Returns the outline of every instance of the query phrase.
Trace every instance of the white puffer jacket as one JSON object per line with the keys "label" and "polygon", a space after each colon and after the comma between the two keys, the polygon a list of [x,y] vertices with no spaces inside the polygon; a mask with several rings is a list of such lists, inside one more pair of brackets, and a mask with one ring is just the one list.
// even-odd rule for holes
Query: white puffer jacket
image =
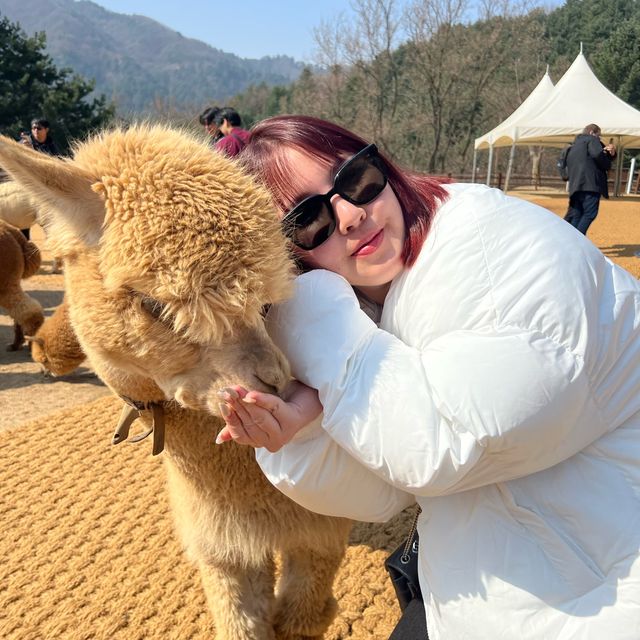
{"label": "white puffer jacket", "polygon": [[608,260],[569,224],[541,208],[478,185],[449,185],[450,199],[440,207],[416,265],[392,282],[379,328],[362,312],[350,286],[338,275],[318,270],[298,277],[295,298],[271,311],[269,331],[291,361],[294,375],[319,391],[324,410],[322,425],[310,425],[276,455],[258,449],[258,461],[271,482],[294,500],[316,512],[382,522],[417,499],[423,510],[419,521],[421,582],[431,640],[604,640],[639,640],[640,636],[640,283]]}

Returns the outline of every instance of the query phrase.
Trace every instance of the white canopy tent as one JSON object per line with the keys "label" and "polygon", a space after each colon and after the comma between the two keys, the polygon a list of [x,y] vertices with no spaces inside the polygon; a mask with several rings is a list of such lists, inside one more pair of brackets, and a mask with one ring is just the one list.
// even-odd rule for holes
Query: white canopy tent
{"label": "white canopy tent", "polygon": [[493,160],[493,151],[495,147],[512,146],[513,141],[517,138],[517,129],[519,121],[524,121],[539,111],[546,102],[554,88],[547,68],[546,73],[535,88],[529,95],[511,115],[496,127],[484,135],[475,139],[472,174],[475,178],[477,151],[488,147],[489,153],[487,179],[489,185]]}
{"label": "white canopy tent", "polygon": [[[548,95],[545,102],[532,102],[534,110],[527,108],[523,115],[515,118],[517,111],[498,127],[475,141],[475,150],[489,145],[491,157],[491,146],[512,146],[505,186],[506,191],[512,167],[515,145],[563,146],[573,141],[574,137],[589,123],[595,123],[601,127],[603,139],[612,139],[619,152],[626,148],[640,148],[640,112],[623,101],[605,87],[594,74],[581,50],[572,64]],[[618,153],[618,162],[616,180],[616,193],[618,188],[622,154]],[[485,138],[497,130],[502,134],[491,142]],[[489,164],[487,179],[489,185],[491,168]],[[511,120],[507,129],[503,129],[503,125]]]}
{"label": "white canopy tent", "polygon": [[475,144],[476,149],[494,146],[510,146],[513,138],[517,135],[517,127],[519,123],[533,116],[540,111],[549,98],[554,88],[553,83],[551,79],[547,68],[546,72],[538,84],[530,94],[510,116],[496,127],[483,136],[476,139]]}

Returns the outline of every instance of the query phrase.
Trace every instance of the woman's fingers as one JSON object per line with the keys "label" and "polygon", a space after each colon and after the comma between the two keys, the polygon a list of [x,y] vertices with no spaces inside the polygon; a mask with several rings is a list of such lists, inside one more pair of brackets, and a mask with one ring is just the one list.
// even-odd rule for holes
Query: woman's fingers
{"label": "woman's fingers", "polygon": [[233,436],[226,424],[218,434],[216,438],[216,444],[221,444],[233,440]]}
{"label": "woman's fingers", "polygon": [[243,404],[252,404],[261,408],[267,411],[273,416],[277,416],[282,400],[278,397],[271,394],[263,393],[255,391],[249,391],[243,399]]}
{"label": "woman's fingers", "polygon": [[271,394],[254,391],[250,391],[238,386],[226,388],[217,393],[222,402],[219,406],[227,426],[219,434],[216,442],[221,443],[232,439],[237,443],[250,445],[257,448],[263,447],[272,452],[278,451],[290,438],[286,436],[284,428],[280,421],[283,402],[279,397]]}
{"label": "woman's fingers", "polygon": [[239,408],[238,413],[241,417],[243,425],[249,436],[253,439],[257,446],[268,446],[271,440],[273,433],[278,430],[279,426],[270,412],[256,405],[248,404],[246,405],[242,402],[237,404],[245,405]]}
{"label": "woman's fingers", "polygon": [[219,408],[226,424],[216,437],[216,444],[221,444],[233,440],[241,444],[250,444],[250,438],[245,429],[237,413],[224,403],[220,403]]}
{"label": "woman's fingers", "polygon": [[234,440],[240,444],[248,444],[255,447],[268,447],[271,439],[271,432],[279,427],[270,412],[256,405],[244,403],[240,398],[246,394],[246,389],[237,394],[236,389],[226,388],[217,394],[225,402],[220,404],[220,410],[227,424],[228,430]]}

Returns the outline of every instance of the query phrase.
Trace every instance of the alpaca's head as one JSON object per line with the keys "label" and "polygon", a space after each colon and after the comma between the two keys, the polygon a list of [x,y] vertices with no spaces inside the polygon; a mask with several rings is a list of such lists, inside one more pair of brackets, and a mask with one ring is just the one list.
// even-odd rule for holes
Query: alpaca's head
{"label": "alpaca's head", "polygon": [[43,337],[35,336],[25,336],[30,344],[31,356],[32,360],[39,365],[42,372],[46,376],[51,376],[55,377],[62,376],[69,374],[82,364],[85,359],[84,353],[78,348],[67,350],[69,346],[66,342],[60,343],[52,342],[47,342]]}
{"label": "alpaca's head", "polygon": [[30,300],[29,308],[23,317],[21,317],[19,323],[25,335],[34,335],[42,325],[44,322],[44,315],[40,304],[34,300]]}
{"label": "alpaca's head", "polygon": [[264,306],[285,299],[291,288],[292,266],[270,197],[232,161],[212,150],[206,143],[190,135],[164,127],[144,125],[101,134],[78,146],[73,159],[65,162],[32,151],[7,139],[0,140],[0,164],[28,189],[41,206],[52,250],[65,259],[65,276],[72,323],[83,348],[98,373],[118,392],[142,400],[174,398],[188,407],[216,409],[215,389],[234,381],[264,388],[281,388],[288,375],[286,364],[265,333],[261,316]]}
{"label": "alpaca's head", "polygon": [[70,321],[67,303],[63,301],[56,309],[53,315],[47,319],[34,336],[24,336],[30,344],[31,356],[34,361],[39,364],[43,373],[48,376],[61,376],[69,374],[82,364],[86,357],[80,346]]}

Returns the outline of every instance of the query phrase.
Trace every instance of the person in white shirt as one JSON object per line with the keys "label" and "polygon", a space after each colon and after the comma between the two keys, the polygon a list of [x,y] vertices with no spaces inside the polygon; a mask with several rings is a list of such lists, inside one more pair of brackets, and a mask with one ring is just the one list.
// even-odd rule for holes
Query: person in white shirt
{"label": "person in white shirt", "polygon": [[295,377],[284,399],[235,386],[220,393],[227,424],[217,439],[221,446],[229,439],[252,446],[267,478],[293,500],[316,512],[367,521],[384,521],[416,501],[421,505],[419,574],[430,640],[493,639],[638,640],[640,632],[640,285],[630,274],[609,261],[588,239],[547,210],[480,185],[449,184],[401,169],[358,136],[331,123],[305,116],[280,116],[258,123],[243,154],[245,164],[269,187],[302,268],[293,298],[268,312],[268,331],[289,360]]}

